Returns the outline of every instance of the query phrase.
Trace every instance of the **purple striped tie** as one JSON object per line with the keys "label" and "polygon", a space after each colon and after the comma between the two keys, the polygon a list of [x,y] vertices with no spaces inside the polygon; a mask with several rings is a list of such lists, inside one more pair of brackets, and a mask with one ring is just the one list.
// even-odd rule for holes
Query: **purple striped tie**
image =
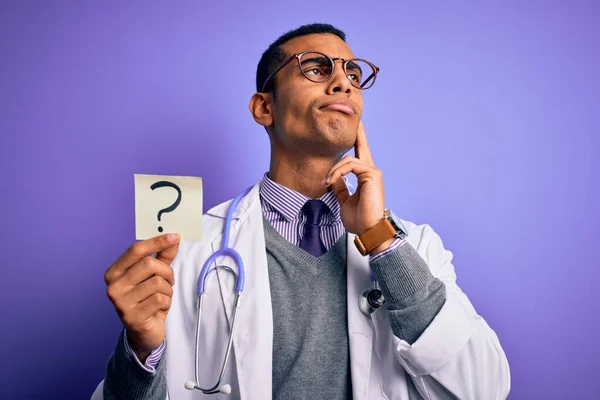
{"label": "purple striped tie", "polygon": [[322,216],[324,216],[329,210],[326,204],[320,200],[309,200],[302,208],[308,218],[304,227],[304,232],[300,244],[300,248],[317,257],[320,256],[326,252],[326,248],[320,238],[320,231],[319,222]]}

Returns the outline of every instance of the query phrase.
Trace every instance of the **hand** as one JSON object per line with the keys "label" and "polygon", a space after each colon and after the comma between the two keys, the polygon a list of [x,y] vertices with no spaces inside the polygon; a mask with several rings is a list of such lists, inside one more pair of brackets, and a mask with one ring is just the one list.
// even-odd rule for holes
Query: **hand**
{"label": "hand", "polygon": [[[345,156],[331,168],[325,180],[325,184],[330,184],[341,206],[341,216],[343,224],[347,231],[360,235],[377,224],[383,218],[385,201],[384,197],[383,176],[381,171],[375,167],[373,160],[366,138],[365,131],[361,120],[358,127],[357,137],[354,148],[356,157]],[[353,173],[357,176],[358,184],[356,192],[350,195],[343,178],[347,173]]]}
{"label": "hand", "polygon": [[[131,346],[140,361],[144,362],[151,351],[160,346],[165,337],[165,320],[170,306],[173,293],[174,273],[170,265],[177,253],[180,240],[179,235],[166,234],[146,240],[134,243],[108,268],[104,276],[107,287],[107,293],[127,331]],[[156,258],[150,256],[156,252]]]}

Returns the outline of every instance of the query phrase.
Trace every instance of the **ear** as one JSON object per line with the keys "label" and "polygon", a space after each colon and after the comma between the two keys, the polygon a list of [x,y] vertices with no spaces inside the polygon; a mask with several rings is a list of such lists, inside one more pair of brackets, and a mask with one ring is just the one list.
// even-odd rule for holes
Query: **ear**
{"label": "ear", "polygon": [[251,98],[249,104],[249,108],[252,115],[255,121],[266,128],[273,124],[272,95],[269,93],[255,93]]}

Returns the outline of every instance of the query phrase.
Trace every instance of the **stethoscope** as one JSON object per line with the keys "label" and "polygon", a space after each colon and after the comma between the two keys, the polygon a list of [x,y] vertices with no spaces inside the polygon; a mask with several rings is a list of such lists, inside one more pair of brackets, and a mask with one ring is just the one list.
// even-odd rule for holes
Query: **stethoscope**
{"label": "stethoscope", "polygon": [[[186,381],[184,387],[189,390],[198,390],[205,394],[214,394],[218,393],[231,394],[231,387],[228,383],[221,385],[231,352],[236,321],[237,311],[240,305],[240,300],[244,289],[245,279],[244,263],[239,253],[229,246],[230,230],[234,212],[241,199],[253,188],[250,187],[235,197],[229,206],[224,225],[223,239],[221,248],[214,253],[207,259],[202,268],[197,285],[198,298],[197,303],[195,354],[194,362],[195,368],[195,381]],[[236,299],[232,315],[232,320],[226,353],[217,381],[213,386],[206,388],[200,387],[198,362],[202,305],[203,307],[203,297],[205,293],[206,281],[212,272],[216,271],[218,267],[232,273],[236,279]],[[385,304],[385,299],[373,274],[371,274],[372,287],[364,291],[359,298],[359,309],[365,316],[370,318],[375,311]],[[237,274],[229,266],[216,266],[211,269],[211,264],[220,256],[230,256],[234,261],[237,268]]]}

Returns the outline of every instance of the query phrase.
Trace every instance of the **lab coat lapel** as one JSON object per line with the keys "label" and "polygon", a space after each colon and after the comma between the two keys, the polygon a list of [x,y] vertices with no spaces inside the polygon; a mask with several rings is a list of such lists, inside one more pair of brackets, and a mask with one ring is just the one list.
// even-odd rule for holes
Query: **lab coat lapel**
{"label": "lab coat lapel", "polygon": [[[240,253],[245,269],[245,286],[238,311],[233,343],[241,399],[265,399],[271,397],[272,371],[272,312],[262,213],[257,184],[239,204],[234,215],[230,238],[230,246]],[[234,300],[232,279],[226,279],[227,272],[221,271],[218,275],[221,292],[230,326]],[[217,261],[218,265],[226,265],[236,270],[233,260],[221,257]],[[222,234],[212,242],[213,252],[221,247]],[[224,219],[228,207],[223,207],[217,214]]]}
{"label": "lab coat lapel", "polygon": [[371,320],[363,315],[359,309],[359,298],[363,291],[369,288],[372,284],[370,277],[370,268],[368,262],[368,257],[363,257],[358,251],[354,244],[354,234],[348,234],[347,245],[347,293],[348,323],[353,399],[358,400],[367,400],[370,379],[373,332]]}

